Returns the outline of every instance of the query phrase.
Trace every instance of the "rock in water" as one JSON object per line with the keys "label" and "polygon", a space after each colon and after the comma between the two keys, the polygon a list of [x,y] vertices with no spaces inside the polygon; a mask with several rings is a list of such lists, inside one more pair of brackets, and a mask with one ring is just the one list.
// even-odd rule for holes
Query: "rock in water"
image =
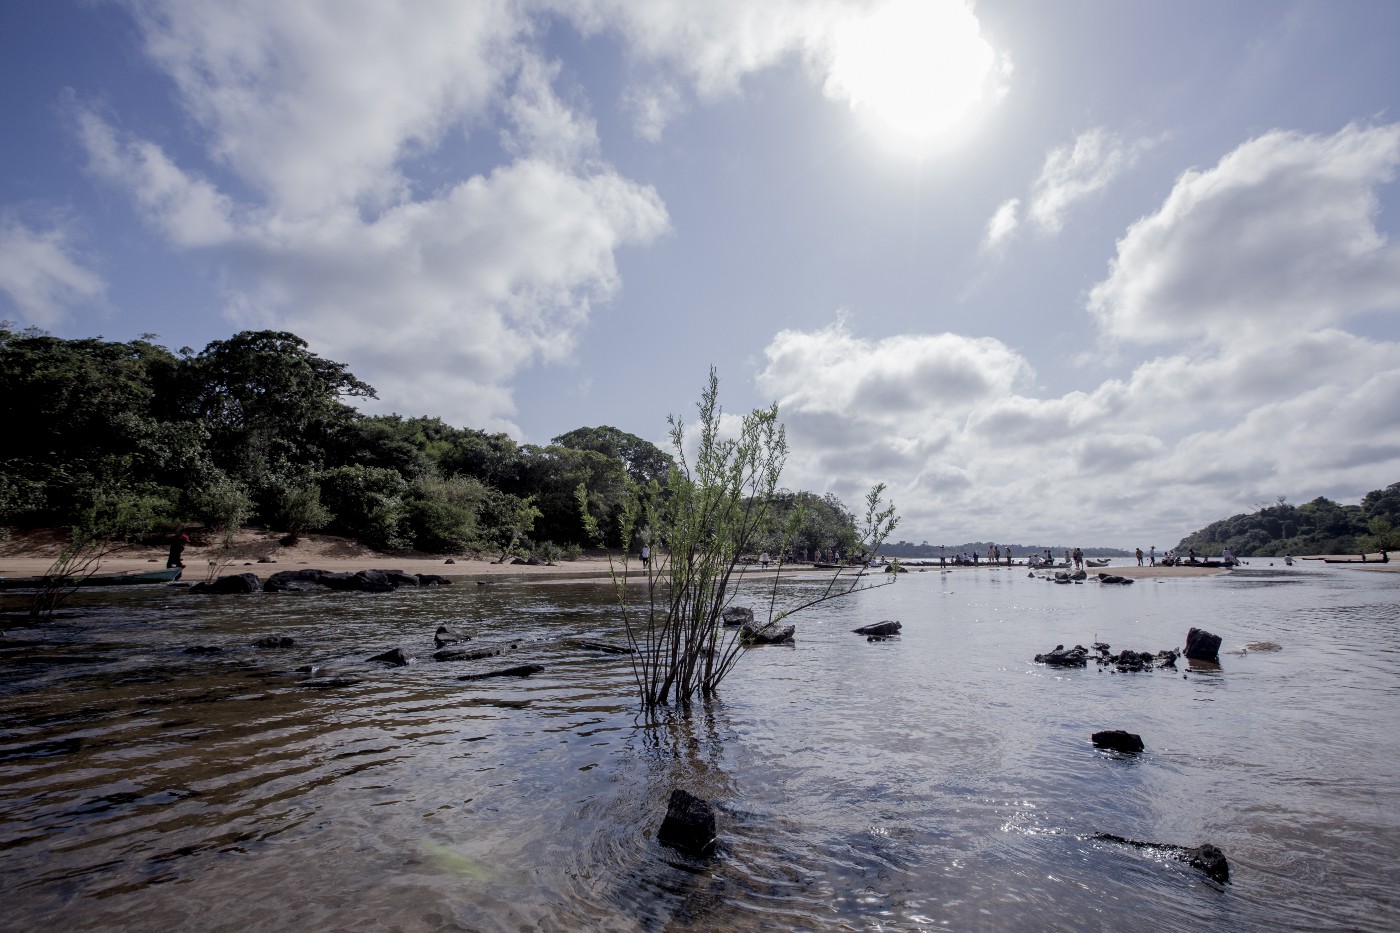
{"label": "rock in water", "polygon": [[713,809],[708,802],[681,789],[677,788],[672,791],[666,816],[658,832],[658,840],[661,844],[698,857],[708,856],[713,852],[716,839],[716,824]]}
{"label": "rock in water", "polygon": [[852,630],[855,634],[884,637],[898,634],[902,628],[902,624],[897,621],[884,621]]}
{"label": "rock in water", "polygon": [[1087,667],[1088,651],[1083,646],[1077,645],[1070,649],[1065,649],[1063,645],[1058,645],[1048,653],[1035,655],[1034,661],[1038,663],[1042,663],[1053,666],[1078,667]]}
{"label": "rock in water", "polygon": [[459,676],[457,679],[463,681],[471,681],[504,676],[527,677],[544,671],[544,666],[536,664],[528,664],[477,674]]}
{"label": "rock in water", "polygon": [[740,634],[740,641],[746,645],[781,644],[794,643],[795,625],[780,626],[776,623],[771,623],[760,624],[756,622],[750,622],[742,626]]}
{"label": "rock in water", "polygon": [[237,594],[256,593],[262,591],[262,583],[254,573],[242,573],[234,575],[223,576],[211,583],[200,582],[191,587],[191,592],[197,592],[219,594]]}
{"label": "rock in water", "polygon": [[1227,860],[1222,851],[1214,845],[1207,843],[1193,849],[1189,849],[1184,852],[1183,856],[1191,866],[1203,872],[1217,882],[1223,884],[1229,883],[1229,869]]}
{"label": "rock in water", "polygon": [[389,664],[393,666],[404,666],[414,663],[414,658],[406,653],[401,647],[397,647],[367,659],[371,662],[379,662]]}
{"label": "rock in water", "polygon": [[730,607],[723,610],[722,616],[724,626],[737,626],[751,624],[754,619],[753,611],[749,608],[745,607]]}
{"label": "rock in water", "polygon": [[460,633],[452,629],[444,624],[437,629],[434,638],[436,648],[442,648],[447,645],[471,640],[471,636],[466,634]]}
{"label": "rock in water", "polygon": [[291,637],[281,636],[267,636],[257,640],[253,643],[254,647],[267,649],[288,648],[294,647],[294,641]]}
{"label": "rock in water", "polygon": [[1187,659],[1218,662],[1218,652],[1222,641],[1221,637],[1212,634],[1206,631],[1191,627],[1188,632],[1184,654]]}
{"label": "rock in water", "polygon": [[1123,730],[1107,730],[1093,733],[1092,741],[1095,746],[1125,753],[1135,754],[1143,751],[1145,746],[1140,736]]}

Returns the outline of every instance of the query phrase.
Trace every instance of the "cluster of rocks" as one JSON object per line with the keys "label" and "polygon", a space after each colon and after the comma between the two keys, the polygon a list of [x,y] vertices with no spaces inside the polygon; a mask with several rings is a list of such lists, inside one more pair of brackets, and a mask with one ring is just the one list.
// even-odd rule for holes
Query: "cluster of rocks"
{"label": "cluster of rocks", "polygon": [[740,627],[739,637],[742,644],[749,646],[772,644],[792,644],[795,640],[795,626],[791,625],[784,626],[772,621],[756,621],[752,610],[746,607],[731,607],[724,608],[721,619],[725,627]]}
{"label": "cluster of rocks", "polygon": [[219,594],[231,594],[265,592],[301,592],[321,590],[364,592],[390,592],[403,587],[417,587],[437,585],[449,585],[453,582],[446,577],[435,574],[412,574],[397,570],[364,570],[356,572],[332,572],[316,569],[300,569],[273,573],[264,584],[251,572],[222,576],[215,581],[198,583],[190,588],[191,592]]}
{"label": "cluster of rocks", "polygon": [[1127,672],[1151,671],[1157,666],[1174,668],[1176,661],[1180,656],[1178,652],[1172,649],[1165,649],[1154,654],[1146,651],[1135,651],[1126,649],[1116,654],[1112,652],[1111,647],[1105,643],[1095,643],[1093,647],[1097,664],[1101,667],[1114,666],[1118,671]]}
{"label": "cluster of rocks", "polygon": [[[1064,585],[1084,583],[1088,578],[1087,571],[1081,569],[1077,571],[1057,571],[1050,575],[1044,575],[1040,578],[1052,583]],[[1099,583],[1105,585],[1130,585],[1135,581],[1131,578],[1107,573],[1098,573],[1097,578]],[[1027,577],[1037,577],[1033,571],[1028,573]]]}
{"label": "cluster of rocks", "polygon": [[1203,630],[1192,627],[1188,632],[1186,646],[1183,652],[1167,649],[1156,652],[1125,650],[1115,653],[1107,643],[1095,642],[1091,651],[1078,644],[1069,649],[1061,644],[1048,652],[1034,656],[1034,662],[1059,667],[1086,667],[1091,656],[1100,667],[1111,666],[1122,672],[1150,671],[1157,667],[1175,667],[1176,662],[1182,655],[1192,660],[1217,662],[1221,638]]}

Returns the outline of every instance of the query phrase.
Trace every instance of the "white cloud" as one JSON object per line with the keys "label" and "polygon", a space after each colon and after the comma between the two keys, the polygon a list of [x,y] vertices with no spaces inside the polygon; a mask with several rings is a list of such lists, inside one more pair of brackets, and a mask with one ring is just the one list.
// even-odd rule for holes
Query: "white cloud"
{"label": "white cloud", "polygon": [[49,329],[63,322],[75,306],[102,302],[106,288],[103,279],[91,269],[73,247],[70,234],[59,223],[43,229],[34,229],[11,215],[0,215],[0,290],[9,300],[20,323]]}
{"label": "white cloud", "polygon": [[1158,212],[1135,223],[1121,240],[1108,277],[1092,290],[1088,307],[1111,336],[1136,341],[1161,341],[1202,336],[1221,342],[1261,339],[1291,328],[1324,326],[1363,311],[1400,309],[1400,252],[1375,227],[1378,187],[1393,180],[1400,153],[1400,124],[1373,127],[1349,126],[1329,137],[1273,130],[1240,146],[1211,169],[1184,173]]}
{"label": "white cloud", "polygon": [[[628,244],[646,244],[669,228],[666,210],[654,188],[627,181],[601,160],[594,122],[555,95],[558,67],[540,58],[528,42],[532,25],[514,3],[440,4],[407,17],[385,4],[274,4],[250,0],[242,4],[184,2],[139,7],[151,55],[172,75],[191,114],[207,131],[208,156],[240,179],[248,192],[232,195],[152,142],[127,137],[88,110],[77,121],[93,173],[128,190],[147,218],[177,246],[201,249],[225,266],[227,313],[239,326],[289,328],[375,386],[389,408],[433,412],[459,423],[516,431],[510,381],[528,362],[566,359],[595,302],[609,299],[619,286],[615,252]],[[492,169],[423,194],[412,192],[402,164],[438,145],[449,132],[475,132],[487,113],[503,118],[499,140],[506,159]]]}
{"label": "white cloud", "polygon": [[986,234],[983,245],[985,249],[992,249],[1002,244],[1019,227],[1019,208],[1021,203],[1019,198],[1012,198],[1003,203],[997,210],[988,224]]}
{"label": "white cloud", "polygon": [[1029,218],[1046,233],[1057,233],[1062,229],[1065,216],[1076,203],[1105,189],[1115,178],[1134,165],[1140,156],[1156,143],[1152,140],[1129,140],[1099,127],[1080,134],[1072,145],[1054,149],[1048,154],[1040,175],[1034,183],[1028,212]]}

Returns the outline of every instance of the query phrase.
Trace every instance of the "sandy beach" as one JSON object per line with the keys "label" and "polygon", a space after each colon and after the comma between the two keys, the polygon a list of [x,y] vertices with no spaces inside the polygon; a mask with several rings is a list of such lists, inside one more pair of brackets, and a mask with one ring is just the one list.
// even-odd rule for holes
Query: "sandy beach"
{"label": "sandy beach", "polygon": [[[209,577],[211,560],[220,562],[216,569],[220,575],[250,572],[264,580],[278,571],[311,568],[335,572],[353,572],[366,569],[393,569],[415,574],[437,574],[456,580],[511,578],[546,581],[586,578],[607,579],[612,575],[607,552],[592,551],[575,560],[544,566],[495,562],[493,557],[474,555],[384,554],[342,537],[310,534],[293,546],[281,545],[278,533],[244,530],[235,537],[231,560],[216,544],[195,540],[184,550],[185,581],[198,582]],[[63,543],[63,536],[54,530],[18,533],[0,542],[0,578],[37,576],[49,570]],[[117,550],[102,559],[100,571],[105,573],[142,571],[165,567],[167,552],[164,546],[132,546]],[[1222,569],[1185,566],[1114,566],[1090,569],[1090,573],[1107,572],[1135,579],[1167,579],[1206,576],[1229,572]],[[1023,563],[1011,566],[983,564],[969,567],[908,566],[909,573],[1029,572]],[[1397,571],[1400,563],[1357,563],[1354,569],[1370,571]],[[1252,566],[1283,565],[1280,558],[1251,558]],[[787,565],[783,572],[816,572],[803,565]],[[640,563],[633,561],[632,571],[640,571]],[[745,572],[762,573],[756,566]]]}

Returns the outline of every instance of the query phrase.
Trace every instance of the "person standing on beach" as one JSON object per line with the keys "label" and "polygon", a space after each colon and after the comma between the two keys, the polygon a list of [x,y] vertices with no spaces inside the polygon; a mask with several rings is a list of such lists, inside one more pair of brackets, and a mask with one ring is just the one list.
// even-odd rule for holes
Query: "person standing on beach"
{"label": "person standing on beach", "polygon": [[182,554],[185,547],[189,540],[188,536],[182,534],[173,540],[170,546],[167,561],[167,569],[175,568],[177,567],[182,568],[185,566],[182,559]]}
{"label": "person standing on beach", "polygon": [[1149,556],[1149,565],[1155,567],[1156,563],[1155,546],[1150,546],[1148,554]]}
{"label": "person standing on beach", "polygon": [[1143,552],[1140,547],[1136,549],[1136,555],[1137,565],[1141,567],[1143,564]]}
{"label": "person standing on beach", "polygon": [[1073,562],[1076,570],[1082,569],[1083,561],[1083,556],[1081,548],[1075,547],[1073,550]]}

